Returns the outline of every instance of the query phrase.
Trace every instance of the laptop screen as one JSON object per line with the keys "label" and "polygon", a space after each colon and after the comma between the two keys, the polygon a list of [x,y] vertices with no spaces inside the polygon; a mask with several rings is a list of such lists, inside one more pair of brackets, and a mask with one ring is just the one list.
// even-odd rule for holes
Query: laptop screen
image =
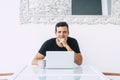
{"label": "laptop screen", "polygon": [[46,68],[74,68],[74,52],[72,51],[47,51],[46,54]]}

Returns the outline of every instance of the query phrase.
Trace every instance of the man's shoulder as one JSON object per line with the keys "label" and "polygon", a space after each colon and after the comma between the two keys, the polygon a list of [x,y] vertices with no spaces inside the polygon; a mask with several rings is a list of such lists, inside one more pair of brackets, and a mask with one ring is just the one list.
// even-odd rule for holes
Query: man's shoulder
{"label": "man's shoulder", "polygon": [[49,41],[52,41],[56,39],[57,38],[50,38]]}
{"label": "man's shoulder", "polygon": [[75,40],[76,42],[76,39],[72,37],[68,37],[68,40]]}
{"label": "man's shoulder", "polygon": [[56,40],[56,38],[51,38],[47,40],[45,41],[47,42],[52,42]]}

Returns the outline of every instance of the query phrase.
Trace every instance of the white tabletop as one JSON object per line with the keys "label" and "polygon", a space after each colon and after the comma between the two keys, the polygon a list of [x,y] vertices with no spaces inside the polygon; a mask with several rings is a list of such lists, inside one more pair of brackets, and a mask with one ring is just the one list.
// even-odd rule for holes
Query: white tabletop
{"label": "white tabletop", "polygon": [[93,67],[89,66],[79,66],[73,69],[42,69],[38,66],[26,66],[21,70],[20,69],[19,73],[14,74],[12,78],[9,80],[107,80],[105,76],[103,74]]}

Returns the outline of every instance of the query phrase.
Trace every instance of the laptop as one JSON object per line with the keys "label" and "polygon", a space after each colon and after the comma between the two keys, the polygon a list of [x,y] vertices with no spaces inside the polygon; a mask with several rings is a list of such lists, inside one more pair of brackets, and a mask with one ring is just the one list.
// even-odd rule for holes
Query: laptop
{"label": "laptop", "polygon": [[69,69],[74,68],[74,52],[72,51],[47,51],[46,54],[46,69],[59,69],[57,68],[61,69],[59,68],[64,69],[62,68]]}

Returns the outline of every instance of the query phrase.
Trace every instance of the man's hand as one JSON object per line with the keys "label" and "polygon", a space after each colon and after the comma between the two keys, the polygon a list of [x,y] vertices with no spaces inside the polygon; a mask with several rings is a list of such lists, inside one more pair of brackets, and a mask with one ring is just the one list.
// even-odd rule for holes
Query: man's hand
{"label": "man's hand", "polygon": [[60,38],[59,41],[63,46],[64,47],[65,47],[69,44],[67,44],[67,40],[64,38]]}

